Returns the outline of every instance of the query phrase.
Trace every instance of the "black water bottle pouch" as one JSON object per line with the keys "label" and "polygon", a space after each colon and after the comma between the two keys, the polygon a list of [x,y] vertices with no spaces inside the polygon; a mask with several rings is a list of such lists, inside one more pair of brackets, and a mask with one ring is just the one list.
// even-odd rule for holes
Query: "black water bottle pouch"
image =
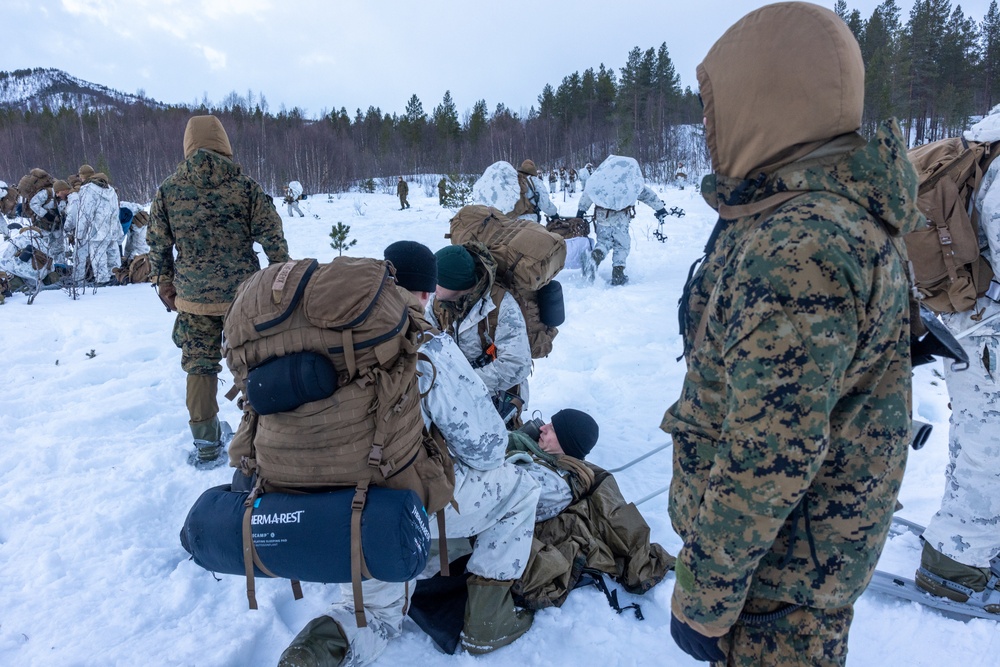
{"label": "black water bottle pouch", "polygon": [[294,410],[304,404],[330,397],[338,387],[336,371],[329,357],[313,352],[299,352],[271,359],[250,370],[247,377],[247,397],[254,410],[261,415],[267,415]]}

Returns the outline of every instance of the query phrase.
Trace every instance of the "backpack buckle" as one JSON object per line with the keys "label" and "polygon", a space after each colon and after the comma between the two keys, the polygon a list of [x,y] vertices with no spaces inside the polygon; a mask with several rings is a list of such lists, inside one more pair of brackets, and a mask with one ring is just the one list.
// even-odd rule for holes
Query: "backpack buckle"
{"label": "backpack buckle", "polygon": [[369,454],[368,461],[368,465],[371,467],[379,467],[382,460],[383,445],[373,445]]}

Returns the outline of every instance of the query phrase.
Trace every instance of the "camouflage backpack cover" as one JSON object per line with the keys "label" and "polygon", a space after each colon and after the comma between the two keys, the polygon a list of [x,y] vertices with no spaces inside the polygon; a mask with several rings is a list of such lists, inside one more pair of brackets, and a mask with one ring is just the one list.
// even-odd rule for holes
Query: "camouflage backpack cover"
{"label": "camouflage backpack cover", "polygon": [[904,238],[921,302],[933,311],[939,313],[963,312],[974,308],[977,298],[986,292],[994,271],[980,253],[978,222],[974,206],[975,193],[1000,143],[986,143],[967,141],[962,136],[938,141],[911,149],[907,154],[919,175],[918,207],[928,220],[928,226],[908,234]]}
{"label": "camouflage backpack cover", "polygon": [[[451,220],[449,237],[453,245],[462,245],[472,252],[479,252],[474,246],[482,244],[496,263],[496,283],[516,299],[526,323],[532,359],[545,357],[551,352],[553,340],[558,332],[558,328],[545,325],[541,319],[538,301],[538,291],[550,283],[563,267],[566,259],[566,244],[562,237],[549,231],[538,223],[522,219],[511,220],[496,208],[472,204],[459,210]],[[496,330],[496,308],[488,319],[491,330]],[[498,309],[502,294],[495,291],[492,297]]]}
{"label": "camouflage backpack cover", "polygon": [[[391,264],[374,259],[339,257],[325,265],[312,258],[272,265],[242,282],[224,321],[224,353],[237,390],[242,391],[243,418],[230,447],[231,463],[246,473],[257,472],[257,482],[247,504],[266,491],[308,491],[356,487],[351,537],[355,595],[360,610],[360,577],[368,575],[360,545],[360,518],[369,485],[416,491],[429,515],[452,503],[454,473],[447,447],[424,431],[416,369],[419,345],[431,327],[424,318],[418,301],[407,291],[397,286]],[[332,367],[336,377],[332,393],[280,412],[260,414],[253,404],[254,389],[249,380],[255,371],[277,361],[304,354],[316,356]],[[300,388],[289,386],[287,394]]]}

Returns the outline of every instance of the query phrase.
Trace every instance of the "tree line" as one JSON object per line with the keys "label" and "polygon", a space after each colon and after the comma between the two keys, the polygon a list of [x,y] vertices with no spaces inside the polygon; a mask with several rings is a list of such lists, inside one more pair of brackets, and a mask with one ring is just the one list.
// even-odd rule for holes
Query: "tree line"
{"label": "tree line", "polygon": [[[0,178],[14,182],[32,167],[40,166],[59,178],[74,172],[83,161],[108,174],[126,199],[145,203],[182,159],[182,135],[191,114],[212,113],[220,117],[229,134],[236,160],[272,194],[281,195],[288,180],[300,180],[309,192],[339,192],[373,178],[390,192],[398,174],[477,174],[498,159],[517,164],[529,156],[543,169],[597,164],[611,152],[637,157],[649,181],[670,182],[678,168],[694,176],[710,168],[701,133],[701,107],[696,92],[682,87],[665,42],[657,48],[633,48],[619,71],[602,65],[566,75],[558,85],[545,85],[530,110],[518,113],[501,102],[492,107],[482,98],[461,115],[449,91],[428,113],[419,97],[411,95],[401,115],[372,106],[350,113],[343,107],[308,119],[300,109],[272,111],[263,94],[230,92],[222,101],[181,107],[139,102],[85,109],[37,107],[0,109]],[[980,22],[946,0],[915,1],[905,24],[895,0],[884,0],[867,19],[840,0],[833,6],[858,39],[866,65],[866,96],[863,132],[870,135],[883,118],[897,116],[914,145],[956,134],[967,127],[970,116],[985,113],[1000,100],[1000,13],[994,0]]]}
{"label": "tree line", "polygon": [[996,0],[992,0],[981,21],[965,14],[959,4],[952,6],[951,0],[916,0],[904,24],[896,0],[885,0],[866,18],[856,9],[849,9],[846,0],[837,0],[834,9],[845,21],[859,42],[866,67],[865,109],[863,130],[870,135],[881,120],[893,116],[899,118],[912,146],[959,134],[968,127],[971,117],[985,114],[1000,101],[1000,15]]}

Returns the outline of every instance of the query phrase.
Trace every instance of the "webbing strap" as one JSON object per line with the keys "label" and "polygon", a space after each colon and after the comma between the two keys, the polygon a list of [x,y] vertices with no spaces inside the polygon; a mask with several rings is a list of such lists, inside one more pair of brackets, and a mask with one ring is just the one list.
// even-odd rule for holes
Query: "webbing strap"
{"label": "webbing strap", "polygon": [[362,511],[365,505],[369,480],[363,480],[356,486],[356,493],[352,501],[351,534],[351,568],[356,624],[359,629],[367,626],[363,605],[362,579],[363,571],[370,579],[370,575],[364,562],[361,540],[361,525]]}
{"label": "webbing strap", "polygon": [[356,360],[353,337],[353,329],[348,328],[341,331],[343,342],[343,352],[349,377],[353,378],[357,370]]}
{"label": "webbing strap", "polygon": [[255,593],[254,580],[254,561],[253,546],[251,536],[251,527],[252,505],[248,505],[244,513],[242,534],[243,544],[243,554],[245,569],[247,594],[249,607],[252,611],[258,609]]}
{"label": "webbing strap", "polygon": [[[273,578],[281,578],[266,567],[261,560],[252,540],[251,524],[253,504],[247,506],[243,520],[243,532],[242,536],[244,561],[247,584],[247,593],[249,608],[253,610],[258,609],[255,593],[255,580],[254,565],[267,576]],[[303,594],[300,581],[294,579],[290,581],[294,599],[299,600],[303,598]]]}

